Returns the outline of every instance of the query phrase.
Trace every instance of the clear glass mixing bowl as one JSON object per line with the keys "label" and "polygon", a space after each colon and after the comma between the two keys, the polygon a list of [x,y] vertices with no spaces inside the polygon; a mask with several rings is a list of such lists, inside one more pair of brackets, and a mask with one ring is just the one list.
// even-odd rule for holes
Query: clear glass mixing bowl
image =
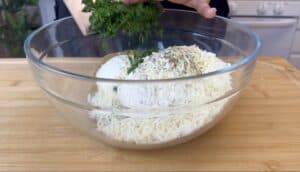
{"label": "clear glass mixing bowl", "polygon": [[[215,125],[234,104],[243,88],[248,84],[255,66],[255,59],[260,47],[259,37],[249,29],[230,20],[220,17],[209,20],[202,17],[196,13],[182,10],[166,10],[160,20],[160,28],[163,34],[156,30],[146,42],[140,42],[137,36],[128,37],[121,34],[113,38],[106,38],[95,34],[86,36],[82,35],[72,18],[61,19],[45,26],[32,33],[27,39],[24,46],[28,61],[38,84],[51,100],[61,116],[76,128],[91,136],[111,145],[123,148],[138,149],[149,149],[165,147],[185,142],[203,133]],[[217,57],[230,64],[226,67],[208,73],[180,78],[174,78],[162,80],[119,80],[95,77],[96,70],[108,59],[117,53],[135,49],[164,48],[176,45],[193,45],[197,45],[202,49],[215,53]],[[226,89],[220,94],[212,94],[210,99],[197,99],[188,103],[177,102],[171,105],[161,104],[138,106],[127,106],[126,101],[142,101],[148,98],[159,102],[160,94],[180,96],[193,94],[192,89],[209,81],[214,86],[225,78],[230,78],[230,89]],[[118,89],[125,88],[125,103],[115,103],[103,93],[96,96],[98,86],[102,86],[118,94]],[[160,90],[155,96],[148,97],[141,94],[143,89]],[[97,106],[93,101],[102,102],[101,106]],[[207,94],[206,89],[199,94]]]}

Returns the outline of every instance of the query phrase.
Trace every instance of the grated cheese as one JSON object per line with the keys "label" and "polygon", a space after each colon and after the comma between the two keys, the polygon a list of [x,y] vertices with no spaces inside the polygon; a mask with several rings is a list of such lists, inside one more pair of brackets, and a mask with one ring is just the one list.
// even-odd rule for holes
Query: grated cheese
{"label": "grated cheese", "polygon": [[[138,144],[152,144],[170,141],[191,134],[195,131],[203,128],[218,117],[218,116],[229,99],[225,99],[211,104],[201,105],[221,97],[227,92],[231,90],[231,78],[230,74],[223,74],[217,76],[191,80],[191,81],[148,84],[126,84],[114,85],[106,83],[97,83],[98,90],[93,96],[89,96],[88,101],[93,105],[100,108],[90,112],[90,117],[97,120],[97,129],[112,138],[116,140]],[[214,54],[200,49],[193,44],[192,46],[175,46],[162,50],[144,58],[144,62],[139,65],[132,73],[127,74],[127,70],[130,65],[127,55],[116,56],[101,66],[96,75],[97,77],[118,79],[145,80],[177,78],[211,72],[225,67],[231,64],[224,62]],[[108,107],[117,109],[113,111],[103,111],[99,109]],[[123,109],[131,109],[136,111],[126,111],[122,112]],[[120,106],[121,110],[117,111]],[[117,87],[117,91],[113,89]]]}

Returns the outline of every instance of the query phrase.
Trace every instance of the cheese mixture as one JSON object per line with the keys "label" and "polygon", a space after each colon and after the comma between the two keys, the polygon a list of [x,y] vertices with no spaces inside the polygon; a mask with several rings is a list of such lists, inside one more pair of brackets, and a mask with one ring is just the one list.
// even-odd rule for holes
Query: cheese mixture
{"label": "cheese mixture", "polygon": [[[232,89],[231,84],[231,78],[230,74],[223,74],[217,76],[198,79],[191,79],[191,81],[181,81],[140,84],[123,84],[115,85],[108,83],[97,83],[97,91],[93,96],[89,95],[88,100],[92,105],[99,107],[98,109],[89,112],[91,118],[97,120],[97,129],[106,135],[118,141],[129,142],[137,144],[152,144],[166,142],[191,134],[195,131],[205,127],[219,116],[228,99],[223,99],[220,101],[209,104],[205,104],[219,98]],[[145,57],[143,62],[134,70],[128,74],[128,70],[130,63],[128,55],[119,55],[112,58],[100,67],[96,74],[97,78],[106,78],[128,80],[152,80],[178,78],[203,74],[223,68],[231,64],[226,63],[215,56],[215,54],[199,49],[196,45],[190,46],[173,46]],[[108,109],[114,109],[113,111]]]}

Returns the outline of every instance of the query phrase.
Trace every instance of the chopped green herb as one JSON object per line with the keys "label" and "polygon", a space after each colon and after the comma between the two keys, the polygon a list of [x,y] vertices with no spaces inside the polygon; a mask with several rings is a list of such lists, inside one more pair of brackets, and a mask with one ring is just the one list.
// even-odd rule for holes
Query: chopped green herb
{"label": "chopped green herb", "polygon": [[[100,34],[104,36],[109,36],[111,37],[116,36],[117,33],[121,33],[125,34],[129,36],[137,35],[140,41],[143,42],[151,35],[151,31],[157,27],[158,27],[158,20],[162,12],[161,8],[156,4],[158,3],[153,0],[146,3],[140,3],[131,5],[127,5],[121,2],[116,2],[113,0],[81,0],[85,6],[82,12],[91,12],[90,22],[91,24],[91,30]],[[135,70],[145,59],[143,58],[153,53],[154,49],[144,51],[140,51],[136,50],[129,56],[130,66],[128,69],[128,74]]]}
{"label": "chopped green herb", "polygon": [[140,3],[131,5],[127,5],[121,2],[115,2],[112,0],[82,0],[83,4],[85,4],[83,11],[86,12],[91,12],[90,22],[91,24],[91,30],[96,32],[104,36],[115,36],[118,32],[123,33],[129,36],[138,35],[141,42],[148,38],[151,34],[152,29],[158,26],[158,19],[161,14],[161,10],[154,1],[150,1],[146,3]]}

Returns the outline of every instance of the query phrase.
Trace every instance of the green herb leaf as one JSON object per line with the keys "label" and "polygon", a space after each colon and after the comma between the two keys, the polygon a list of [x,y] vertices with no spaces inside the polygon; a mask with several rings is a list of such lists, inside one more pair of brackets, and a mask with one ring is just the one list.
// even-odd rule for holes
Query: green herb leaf
{"label": "green herb leaf", "polygon": [[127,73],[129,74],[135,70],[140,64],[144,62],[144,58],[152,54],[154,52],[159,50],[156,48],[153,49],[145,50],[144,51],[138,50],[133,51],[133,54],[130,54],[130,51],[128,54],[129,57],[128,58],[130,63],[130,67],[128,68]]}

